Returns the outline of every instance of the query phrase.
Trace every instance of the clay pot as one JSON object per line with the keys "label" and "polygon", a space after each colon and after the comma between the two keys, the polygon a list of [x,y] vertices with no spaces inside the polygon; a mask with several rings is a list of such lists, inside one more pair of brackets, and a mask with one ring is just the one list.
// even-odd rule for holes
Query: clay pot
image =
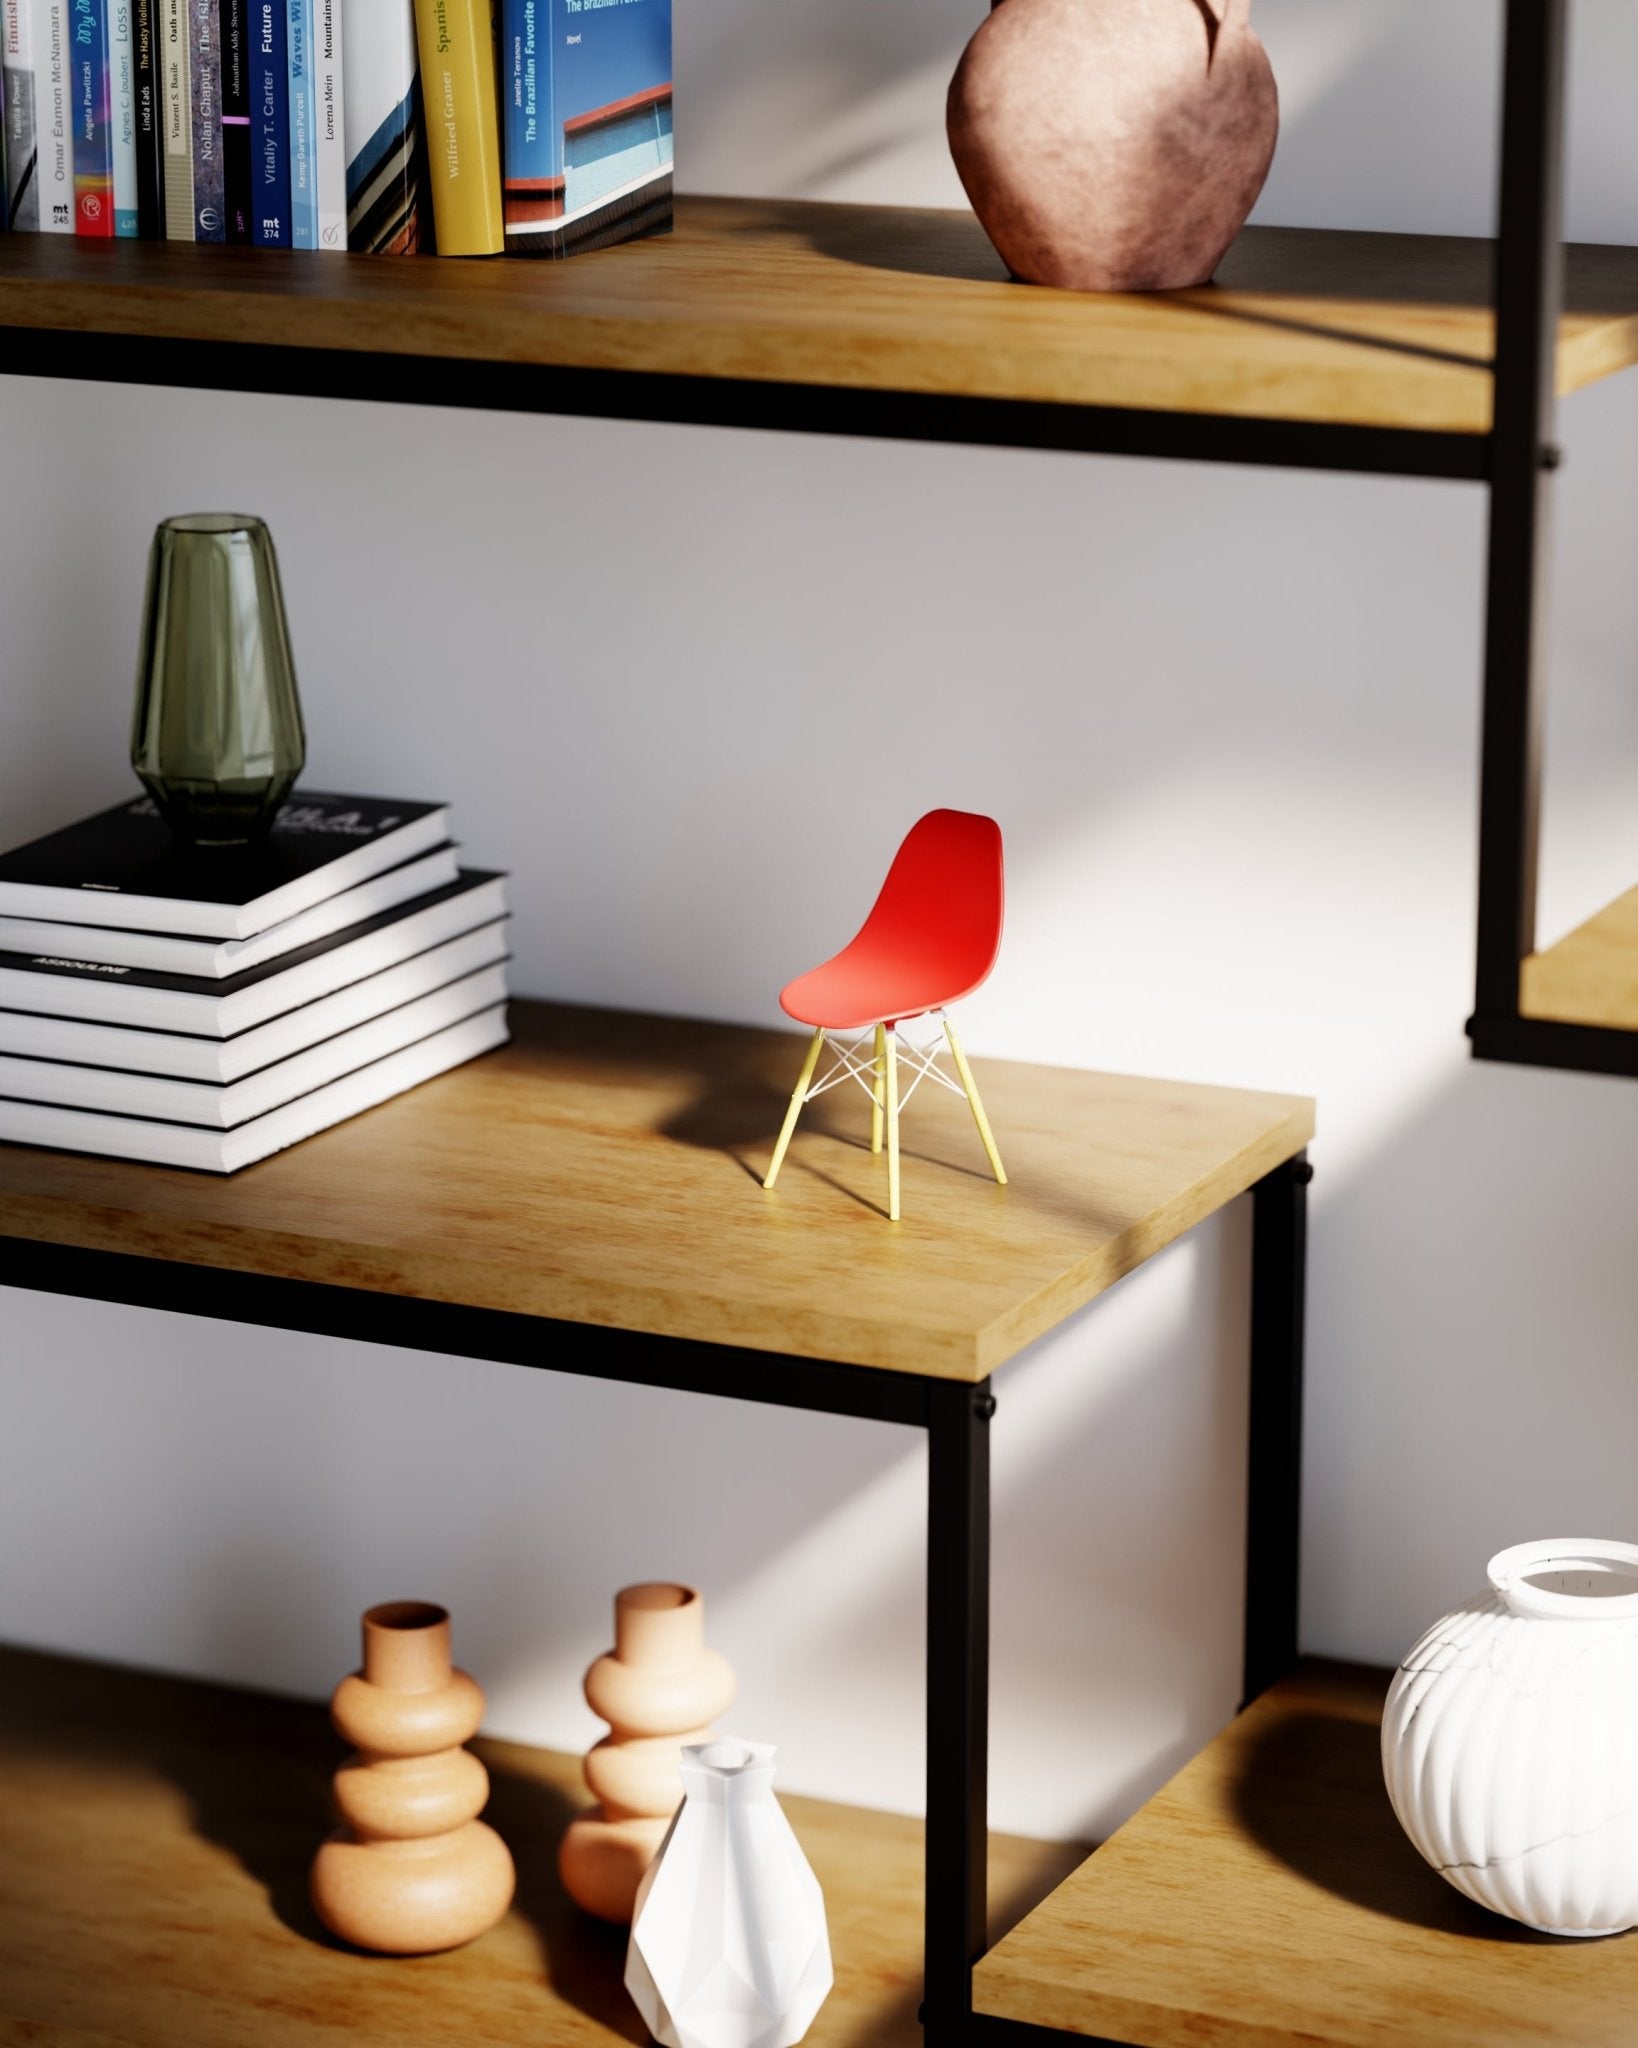
{"label": "clay pot", "polygon": [[587,1702],[612,1731],[588,1753],[583,1771],[598,1804],[570,1824],[558,1858],[565,1888],[583,1909],[618,1924],[630,1923],[639,1885],[683,1797],[682,1746],[709,1741],[712,1721],[732,1702],[736,1688],[733,1672],[721,1655],[705,1646],[703,1599],[695,1589],[665,1582],[630,1586],[615,1596],[615,1647],[592,1664],[584,1679]]}
{"label": "clay pot", "polygon": [[356,1748],[334,1777],[335,1802],[343,1825],[320,1849],[309,1878],[315,1910],[334,1933],[358,1946],[397,1955],[431,1952],[465,1944],[497,1923],[512,1899],[515,1877],[511,1856],[502,1840],[478,1818],[490,1789],[483,1765],[462,1746],[481,1725],[485,1696],[469,1675],[452,1667],[449,1616],[441,1607],[403,1601],[373,1608],[362,1617],[363,1669],[341,1681],[332,1698],[332,1718],[339,1732]]}
{"label": "clay pot", "polygon": [[1009,269],[1019,280],[1079,290],[1114,292],[1173,289],[1206,284],[1241,228],[1266,179],[1278,133],[1278,94],[1266,53],[1250,26],[1250,0],[999,0],[968,46],[950,87],[947,118],[951,151],[974,210]]}

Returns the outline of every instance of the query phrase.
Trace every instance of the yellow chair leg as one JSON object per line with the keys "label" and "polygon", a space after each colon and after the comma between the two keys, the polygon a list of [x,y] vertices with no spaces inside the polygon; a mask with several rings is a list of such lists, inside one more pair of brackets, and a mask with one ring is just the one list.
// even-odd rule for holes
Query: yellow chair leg
{"label": "yellow chair leg", "polygon": [[765,1190],[772,1190],[782,1164],[816,1067],[824,1041],[823,1029],[815,1031],[790,1101],[772,1160],[763,1184]]}
{"label": "yellow chair leg", "polygon": [[896,1034],[892,1026],[885,1029],[884,1058],[889,1188],[889,1220],[898,1221],[900,1217],[899,1109]]}
{"label": "yellow chair leg", "polygon": [[885,1026],[878,1024],[875,1028],[875,1040],[871,1137],[871,1154],[880,1154],[883,1143],[886,1056],[885,1051]]}
{"label": "yellow chair leg", "polygon": [[983,1145],[997,1183],[1007,1185],[1007,1177],[976,1085],[953,1023],[946,1014],[942,1020],[957,1070],[965,1092]]}

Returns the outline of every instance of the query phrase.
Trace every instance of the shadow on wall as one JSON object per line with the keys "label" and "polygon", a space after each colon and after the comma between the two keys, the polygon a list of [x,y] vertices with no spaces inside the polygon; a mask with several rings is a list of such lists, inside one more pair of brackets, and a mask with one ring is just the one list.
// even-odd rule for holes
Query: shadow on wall
{"label": "shadow on wall", "polygon": [[1488,1556],[1514,1542],[1566,1533],[1633,1536],[1633,1473],[1638,1461],[1638,1104],[1631,1082],[1476,1065],[1459,1067],[1322,1194],[1311,1239],[1311,1301],[1320,1304],[1325,1372],[1311,1383],[1308,1423],[1305,1643],[1313,1650],[1394,1663],[1420,1626],[1474,1592]]}

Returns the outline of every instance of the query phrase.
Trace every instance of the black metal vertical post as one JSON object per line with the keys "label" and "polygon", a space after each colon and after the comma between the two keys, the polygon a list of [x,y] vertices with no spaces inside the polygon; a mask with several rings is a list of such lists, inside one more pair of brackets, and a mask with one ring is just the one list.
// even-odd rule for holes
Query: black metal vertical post
{"label": "black metal vertical post", "polygon": [[1313,1175],[1305,1154],[1300,1154],[1257,1182],[1253,1190],[1253,1228],[1244,1691],[1247,1702],[1292,1667],[1297,1657],[1301,1502],[1307,1186]]}
{"label": "black metal vertical post", "polygon": [[1549,470],[1557,460],[1550,441],[1555,413],[1557,338],[1562,298],[1561,183],[1568,0],[1507,0],[1500,195],[1495,274],[1496,340],[1481,771],[1476,1018],[1517,1017],[1520,963],[1535,943],[1541,703],[1548,557]]}
{"label": "black metal vertical post", "polygon": [[988,1386],[939,1381],[928,1387],[929,1476],[927,1546],[925,1977],[924,2029],[928,2048],[953,2048],[966,2036],[971,2010],[972,1968],[983,1952],[986,1938],[990,1539],[990,1420],[996,1406]]}

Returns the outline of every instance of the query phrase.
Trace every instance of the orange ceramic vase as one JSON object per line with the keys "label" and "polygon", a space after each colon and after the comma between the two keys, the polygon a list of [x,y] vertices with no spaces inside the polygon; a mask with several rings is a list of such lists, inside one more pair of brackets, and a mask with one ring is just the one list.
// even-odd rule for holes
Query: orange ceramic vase
{"label": "orange ceramic vase", "polygon": [[975,211],[1013,276],[1027,282],[1088,291],[1123,292],[1193,287],[1209,282],[1267,179],[1278,134],[1278,93],[1265,50],[1250,26],[1251,0],[997,0],[967,49],[950,88],[947,118],[951,153]]}
{"label": "orange ceramic vase", "polygon": [[682,1800],[681,1748],[712,1739],[710,1723],[732,1703],[737,1683],[725,1659],[705,1645],[703,1601],[697,1589],[654,1582],[627,1587],[615,1596],[615,1647],[592,1664],[585,1677],[585,1695],[594,1712],[609,1723],[612,1731],[586,1755],[585,1778],[598,1803],[570,1825],[560,1849],[560,1871],[567,1892],[588,1912],[615,1923],[630,1924],[640,1882]]}
{"label": "orange ceramic vase", "polygon": [[402,1602],[375,1607],[362,1616],[363,1668],[340,1683],[331,1699],[333,1724],[355,1749],[334,1777],[335,1801],[343,1826],[322,1845],[310,1873],[311,1900],[331,1931],[360,1947],[393,1954],[425,1953],[462,1946],[497,1923],[512,1900],[515,1877],[511,1855],[495,1832],[476,1818],[488,1799],[488,1773],[464,1745],[480,1726],[485,1696],[470,1675],[451,1666],[449,1615],[428,1603]]}

